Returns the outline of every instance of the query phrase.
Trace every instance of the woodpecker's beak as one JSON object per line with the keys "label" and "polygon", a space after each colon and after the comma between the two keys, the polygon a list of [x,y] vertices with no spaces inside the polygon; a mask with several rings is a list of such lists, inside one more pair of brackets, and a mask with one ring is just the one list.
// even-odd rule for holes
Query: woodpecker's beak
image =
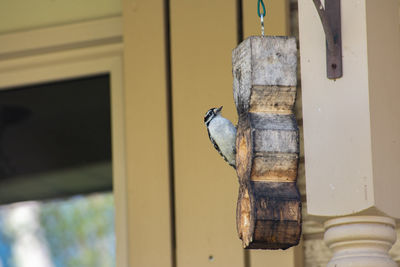
{"label": "woodpecker's beak", "polygon": [[220,113],[223,107],[222,105],[221,108],[220,106],[217,110],[217,113]]}

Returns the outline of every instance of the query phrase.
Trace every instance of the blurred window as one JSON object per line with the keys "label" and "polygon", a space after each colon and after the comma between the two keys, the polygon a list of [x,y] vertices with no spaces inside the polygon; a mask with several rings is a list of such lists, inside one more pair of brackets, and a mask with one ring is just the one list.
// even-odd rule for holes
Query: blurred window
{"label": "blurred window", "polygon": [[109,74],[8,89],[0,92],[0,267],[82,267],[107,267],[115,265],[114,203],[112,189],[110,86]]}

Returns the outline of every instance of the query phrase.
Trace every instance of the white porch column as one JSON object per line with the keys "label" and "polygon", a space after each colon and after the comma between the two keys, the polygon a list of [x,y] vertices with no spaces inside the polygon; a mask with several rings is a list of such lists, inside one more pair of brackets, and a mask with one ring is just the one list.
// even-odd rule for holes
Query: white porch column
{"label": "white porch column", "polygon": [[400,57],[399,0],[341,0],[341,11],[343,59],[343,77],[334,81],[326,78],[326,69],[325,38],[320,20],[312,0],[299,0],[299,18],[301,73],[307,202],[307,210],[310,215],[328,219],[325,224],[325,241],[335,254],[328,266],[342,267],[349,266],[371,266],[377,267],[396,266],[387,253],[395,239],[394,221],[390,218],[400,218]]}
{"label": "white porch column", "polygon": [[325,222],[325,232],[324,239],[327,245],[334,253],[332,258],[327,267],[333,267],[338,266],[342,267],[346,266],[357,267],[373,267],[377,266],[384,267],[397,267],[397,265],[390,257],[388,252],[396,240],[395,222],[391,218],[379,216],[351,216],[332,219]]}

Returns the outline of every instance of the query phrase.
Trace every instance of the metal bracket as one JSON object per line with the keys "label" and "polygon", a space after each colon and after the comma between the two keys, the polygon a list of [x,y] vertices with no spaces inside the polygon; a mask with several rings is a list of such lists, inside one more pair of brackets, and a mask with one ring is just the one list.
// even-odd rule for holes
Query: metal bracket
{"label": "metal bracket", "polygon": [[325,0],[325,9],[320,0],[313,0],[315,6],[317,10],[322,23],[323,28],[325,33],[326,41],[326,51],[327,73],[327,77],[330,79],[337,79],[343,76],[342,64],[342,51],[341,28],[341,19],[340,4],[340,0]]}

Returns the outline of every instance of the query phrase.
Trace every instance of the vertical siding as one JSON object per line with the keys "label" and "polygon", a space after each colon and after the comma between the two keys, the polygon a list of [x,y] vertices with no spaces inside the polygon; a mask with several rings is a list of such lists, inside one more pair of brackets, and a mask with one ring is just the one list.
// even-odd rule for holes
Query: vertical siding
{"label": "vertical siding", "polygon": [[[240,267],[283,266],[302,266],[302,246],[283,251],[243,251],[235,230],[235,214],[238,184],[235,172],[226,165],[209,142],[203,122],[203,116],[207,109],[215,106],[224,105],[224,114],[236,123],[236,117],[232,94],[231,53],[242,33],[246,37],[260,34],[260,23],[257,14],[257,1],[244,0],[232,1],[143,1],[124,1],[125,85],[126,95],[128,186],[129,197],[128,201],[130,230],[130,266],[236,266]],[[266,35],[297,35],[297,0],[265,0],[267,11],[265,25]],[[174,191],[170,187],[170,168],[171,155],[168,151],[168,92],[172,87],[172,126],[174,158]],[[165,2],[170,3],[170,40],[165,39]],[[299,126],[302,131],[301,91],[299,86],[296,110]],[[304,156],[302,148],[299,181],[300,190],[304,193]],[[175,218],[171,218],[170,196],[175,190]],[[166,41],[170,41],[171,70],[166,62],[168,49]],[[176,239],[176,265],[174,259],[174,239]],[[310,249],[310,240],[305,240],[306,251]],[[242,14],[236,7],[243,6]],[[175,233],[171,229],[176,221]],[[170,88],[168,82],[169,74],[171,78]],[[308,258],[306,266],[312,265]],[[244,21],[237,21],[241,16]]]}
{"label": "vertical siding", "polygon": [[224,105],[223,114],[236,122],[236,118],[232,92],[231,51],[236,45],[237,39],[236,3],[228,0],[220,1],[207,0],[199,1],[186,1],[170,0],[172,85],[175,179],[177,266],[203,267],[208,266],[222,266],[243,267],[243,252],[240,241],[237,237],[235,219],[238,184],[235,171],[224,162],[210,143],[203,121],[204,115],[209,108]]}
{"label": "vertical siding", "polygon": [[[159,266],[184,267],[209,266],[256,267],[271,264],[278,266],[294,266],[294,251],[248,251],[244,253],[237,235],[235,218],[238,187],[236,172],[226,164],[210,144],[202,118],[209,108],[224,105],[223,114],[236,123],[237,119],[232,94],[231,51],[236,46],[242,32],[246,36],[259,33],[259,20],[256,16],[256,1],[180,1],[176,0],[162,1],[133,1],[123,0],[125,78],[128,194],[129,222],[130,227],[129,238],[130,266]],[[285,0],[268,1],[267,9],[272,15],[266,19],[266,33],[279,35],[288,34],[288,4]],[[169,132],[168,111],[172,124]],[[174,208],[169,205],[172,196]],[[243,14],[243,27],[239,20]],[[174,145],[169,152],[169,144]]]}
{"label": "vertical siding", "polygon": [[141,0],[132,1],[128,0],[123,0],[124,46],[124,77],[126,118],[126,147],[128,207],[129,243],[129,262],[131,267],[172,267],[172,245],[169,173],[168,128],[167,103],[167,81],[165,35],[164,1],[160,0],[153,1]]}

